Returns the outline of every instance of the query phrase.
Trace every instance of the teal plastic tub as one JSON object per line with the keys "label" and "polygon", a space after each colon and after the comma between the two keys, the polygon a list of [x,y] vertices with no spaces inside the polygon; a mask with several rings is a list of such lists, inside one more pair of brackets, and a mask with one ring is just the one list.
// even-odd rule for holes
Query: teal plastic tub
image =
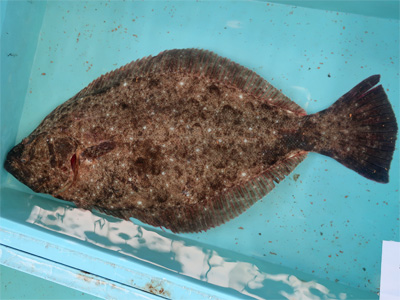
{"label": "teal plastic tub", "polygon": [[[198,234],[176,234],[135,221],[124,221],[95,212],[81,210],[68,203],[32,192],[1,168],[0,262],[4,265],[101,298],[110,299],[155,299],[159,297],[178,299],[377,299],[379,293],[382,240],[399,241],[399,151],[395,150],[389,184],[380,184],[367,180],[327,157],[312,153],[293,172],[269,194],[240,216],[221,226]],[[9,149],[33,130],[47,114],[98,77],[133,60],[174,48],[204,48],[229,58],[257,72],[310,113],[324,109],[364,78],[374,74],[381,74],[381,80],[399,120],[399,34],[398,1],[376,9],[373,2],[360,3],[359,7],[339,7],[341,2],[307,2],[308,7],[293,6],[298,2],[230,1],[156,1],[140,2],[118,1],[1,1],[1,166]]]}

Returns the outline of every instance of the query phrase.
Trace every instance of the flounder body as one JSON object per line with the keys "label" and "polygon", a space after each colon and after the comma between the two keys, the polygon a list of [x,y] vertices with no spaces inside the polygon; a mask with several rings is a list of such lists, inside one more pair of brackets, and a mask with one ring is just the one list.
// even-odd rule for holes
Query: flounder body
{"label": "flounder body", "polygon": [[58,198],[74,202],[79,207],[98,210],[125,219],[133,217],[151,225],[166,227],[175,232],[197,232],[219,225],[238,215],[267,194],[305,158],[308,152],[313,151],[329,156],[366,177],[379,182],[387,182],[389,169],[395,145],[397,126],[394,114],[382,86],[373,87],[379,82],[379,75],[372,76],[362,82],[324,111],[310,115],[266,81],[252,71],[208,51],[193,49],[165,51],[154,57],[143,58],[102,76],[49,114],[31,134],[9,152],[4,167],[18,179],[36,192],[50,194]]}

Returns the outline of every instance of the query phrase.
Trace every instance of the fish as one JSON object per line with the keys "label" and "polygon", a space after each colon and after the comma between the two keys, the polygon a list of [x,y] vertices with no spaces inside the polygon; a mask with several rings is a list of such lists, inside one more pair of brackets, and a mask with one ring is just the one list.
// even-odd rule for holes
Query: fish
{"label": "fish", "polygon": [[398,131],[395,113],[380,82],[380,75],[373,75],[362,81],[326,109],[314,114],[310,114],[253,71],[208,50],[196,49],[172,49],[137,60],[99,77],[74,96],[54,109],[32,133],[9,151],[4,166],[7,171],[35,192],[49,194],[57,198],[72,202],[81,209],[94,210],[126,220],[133,218],[156,227],[166,228],[175,233],[188,232],[202,232],[225,223],[239,215],[269,193],[303,161],[310,151],[330,157],[368,179],[387,184]]}

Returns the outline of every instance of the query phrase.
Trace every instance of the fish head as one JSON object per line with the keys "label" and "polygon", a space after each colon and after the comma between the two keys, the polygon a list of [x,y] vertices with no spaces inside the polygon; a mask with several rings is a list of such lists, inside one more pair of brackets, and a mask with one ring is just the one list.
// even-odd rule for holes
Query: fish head
{"label": "fish head", "polygon": [[74,138],[67,136],[62,136],[44,132],[37,134],[33,133],[9,151],[4,166],[7,171],[20,181],[36,192],[57,195],[59,191],[64,189],[74,181],[76,162],[76,152],[79,144]]}

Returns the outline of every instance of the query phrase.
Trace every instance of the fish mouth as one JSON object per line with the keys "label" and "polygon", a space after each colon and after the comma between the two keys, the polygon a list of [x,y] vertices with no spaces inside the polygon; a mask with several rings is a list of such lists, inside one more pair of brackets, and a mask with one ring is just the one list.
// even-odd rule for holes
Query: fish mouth
{"label": "fish mouth", "polygon": [[[58,162],[53,156],[55,164],[59,164],[59,166],[51,166],[52,162],[52,157],[50,157],[48,162],[44,160],[40,161],[39,169],[36,165],[37,163],[37,159],[31,160],[27,145],[31,145],[27,139],[13,147],[8,153],[4,162],[4,169],[19,181],[27,186],[35,192],[52,194],[54,197],[60,198],[56,196],[63,193],[67,190],[75,183],[78,176],[79,162],[79,153],[74,153],[69,161],[70,169],[60,168],[65,164]],[[48,163],[48,168],[43,171],[41,169],[45,168]],[[67,163],[64,167],[68,167]],[[50,149],[49,152],[51,154]]]}
{"label": "fish mouth", "polygon": [[24,174],[24,169],[23,164],[24,162],[22,156],[24,149],[24,145],[21,143],[12,148],[8,153],[6,159],[4,163],[4,166],[5,170],[15,177],[18,180],[23,183],[27,185],[26,179],[28,174]]}

